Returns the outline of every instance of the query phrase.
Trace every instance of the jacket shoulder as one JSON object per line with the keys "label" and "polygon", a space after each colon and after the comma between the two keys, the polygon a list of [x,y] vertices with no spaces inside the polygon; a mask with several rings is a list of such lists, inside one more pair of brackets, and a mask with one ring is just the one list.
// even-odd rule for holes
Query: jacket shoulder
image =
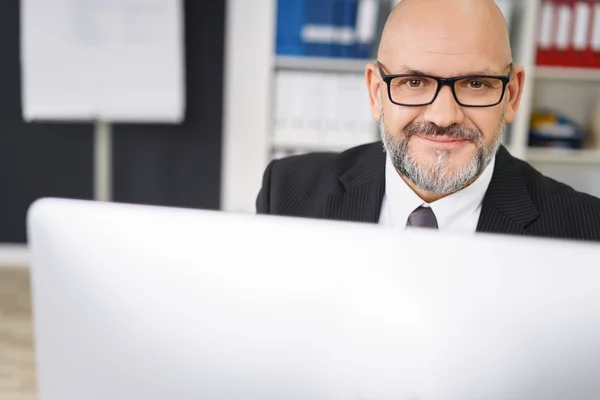
{"label": "jacket shoulder", "polygon": [[544,174],[525,161],[515,159],[532,195],[543,204],[545,200],[561,201],[566,203],[577,202],[589,203],[593,207],[600,207],[600,199],[587,193],[577,190],[571,186],[550,177]]}
{"label": "jacket shoulder", "polygon": [[373,146],[381,146],[377,142],[354,147],[341,152],[314,152],[277,159],[270,162],[263,175],[263,183],[257,199],[257,212],[270,214],[316,216],[329,195],[340,189],[340,176],[359,161],[362,156],[368,151],[373,151]]}
{"label": "jacket shoulder", "polygon": [[589,239],[600,240],[600,199],[587,193],[577,190],[571,186],[545,175],[529,164],[521,160],[516,160],[532,198],[540,213],[540,219],[535,223],[544,229],[557,229],[557,236],[569,237],[580,239]]}

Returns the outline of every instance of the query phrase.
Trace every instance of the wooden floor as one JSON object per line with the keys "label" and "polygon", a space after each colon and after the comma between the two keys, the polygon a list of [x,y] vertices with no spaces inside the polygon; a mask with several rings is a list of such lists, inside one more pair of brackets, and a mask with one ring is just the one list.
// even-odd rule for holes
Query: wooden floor
{"label": "wooden floor", "polygon": [[12,269],[0,268],[0,400],[36,400],[35,361],[33,346],[33,337],[31,317],[31,309],[29,283],[29,275],[27,269]]}

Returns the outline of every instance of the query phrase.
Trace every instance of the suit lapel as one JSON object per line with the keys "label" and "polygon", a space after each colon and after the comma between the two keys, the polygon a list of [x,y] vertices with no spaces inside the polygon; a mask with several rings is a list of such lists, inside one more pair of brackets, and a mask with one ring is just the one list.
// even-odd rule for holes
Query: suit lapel
{"label": "suit lapel", "polygon": [[478,232],[517,234],[524,233],[528,225],[539,217],[539,212],[532,199],[514,158],[508,152],[505,148],[501,147],[498,152],[496,159],[493,176],[482,204],[482,209],[477,228]]}
{"label": "suit lapel", "polygon": [[[364,154],[345,172],[340,177],[341,189],[328,196],[320,216],[326,219],[376,223],[379,221],[382,202],[385,192],[385,154],[379,142],[368,147]],[[477,227],[478,232],[516,234],[524,233],[528,225],[539,217],[539,212],[531,197],[514,158],[501,146],[497,155],[492,180],[483,200],[481,213]]]}
{"label": "suit lapel", "polygon": [[385,154],[379,142],[370,146],[351,168],[340,176],[341,190],[328,196],[321,214],[322,218],[336,220],[378,223],[385,189]]}

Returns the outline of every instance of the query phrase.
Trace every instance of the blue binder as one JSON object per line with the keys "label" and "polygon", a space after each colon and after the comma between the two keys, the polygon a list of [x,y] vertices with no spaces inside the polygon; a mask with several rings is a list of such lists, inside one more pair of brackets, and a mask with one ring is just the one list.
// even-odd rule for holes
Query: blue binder
{"label": "blue binder", "polygon": [[[356,29],[358,6],[358,0],[278,0],[277,21],[276,54],[281,55],[291,55],[321,57],[343,57],[347,58],[368,57],[371,49],[371,44],[358,44],[353,41],[353,34]],[[350,40],[340,40],[341,37]]]}
{"label": "blue binder", "polygon": [[[309,27],[320,28],[324,31],[331,30],[335,28],[334,22],[336,17],[335,11],[333,7],[335,0],[305,0],[305,11],[302,29],[308,29]],[[334,44],[330,41],[326,41],[325,37],[320,40],[315,38],[310,38],[305,35],[302,37],[304,49],[304,54],[308,56],[329,57],[333,55],[334,49]]]}
{"label": "blue binder", "polygon": [[[345,29],[350,29],[353,33],[356,29],[358,0],[333,0],[334,4],[333,6],[335,15],[334,23],[337,27]],[[355,51],[356,46],[353,40],[351,43],[345,44],[338,44],[334,46],[332,56],[337,57],[341,57],[352,58],[356,57]]]}
{"label": "blue binder", "polygon": [[301,38],[301,31],[304,21],[304,12],[305,0],[278,0],[277,9],[276,50],[276,54],[281,55],[304,55],[304,50]]}

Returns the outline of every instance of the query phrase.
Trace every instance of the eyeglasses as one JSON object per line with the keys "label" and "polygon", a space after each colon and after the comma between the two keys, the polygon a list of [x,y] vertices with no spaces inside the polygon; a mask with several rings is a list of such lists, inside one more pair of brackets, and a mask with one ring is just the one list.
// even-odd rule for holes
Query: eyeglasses
{"label": "eyeglasses", "polygon": [[381,76],[387,86],[389,99],[393,104],[404,106],[425,106],[433,103],[443,86],[447,85],[451,87],[454,98],[459,105],[467,107],[489,107],[497,105],[501,102],[512,75],[512,62],[510,66],[510,72],[505,76],[473,75],[450,78],[444,78],[421,74],[400,74],[386,75],[379,61],[377,63]]}

